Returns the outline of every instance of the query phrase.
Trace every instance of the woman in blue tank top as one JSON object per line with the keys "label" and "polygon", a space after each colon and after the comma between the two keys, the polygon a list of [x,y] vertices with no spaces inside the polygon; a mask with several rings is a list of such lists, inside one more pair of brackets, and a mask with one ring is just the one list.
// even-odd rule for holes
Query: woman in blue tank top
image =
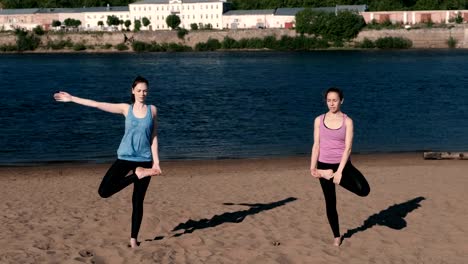
{"label": "woman in blue tank top", "polygon": [[[96,108],[110,113],[121,114],[125,116],[125,132],[117,152],[118,158],[109,169],[105,175],[100,185],[98,192],[101,197],[107,198],[118,192],[127,186],[133,183],[134,187],[132,198],[132,216],[130,246],[133,248],[139,245],[137,238],[142,220],[143,212],[143,203],[146,191],[150,182],[151,176],[161,174],[161,170],[159,164],[157,130],[157,108],[153,105],[146,105],[145,101],[148,91],[148,81],[142,77],[137,76],[133,83],[131,91],[133,104],[122,103],[118,104],[101,102],[77,97],[62,91],[54,94],[55,100],[59,102],[71,102],[90,107]],[[127,176],[130,171],[133,174]]]}

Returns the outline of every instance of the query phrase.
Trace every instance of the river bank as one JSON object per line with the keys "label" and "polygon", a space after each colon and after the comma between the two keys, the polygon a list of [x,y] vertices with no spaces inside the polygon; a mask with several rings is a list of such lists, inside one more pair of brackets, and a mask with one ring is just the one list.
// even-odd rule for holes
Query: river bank
{"label": "river bank", "polygon": [[[205,43],[211,39],[215,39],[221,42],[227,37],[237,41],[244,39],[264,38],[270,36],[274,36],[277,40],[284,36],[293,37],[300,36],[294,30],[286,29],[250,29],[248,30],[241,30],[217,31],[213,30],[205,31],[191,31],[181,39],[178,35],[176,31],[164,31],[118,32],[94,32],[72,33],[62,33],[50,32],[40,37],[41,46],[32,52],[41,53],[86,52],[98,52],[102,53],[115,52],[132,52],[132,42],[137,41],[147,43],[155,42],[159,44],[173,44],[194,49],[198,43]],[[353,42],[360,42],[367,38],[374,41],[380,38],[387,37],[399,37],[411,40],[413,44],[411,48],[422,49],[441,49],[449,47],[447,43],[450,38],[455,39],[455,48],[468,48],[468,27],[465,25],[455,25],[454,27],[411,29],[409,30],[403,29],[362,30]],[[16,36],[11,32],[0,32],[0,46],[15,45],[16,41]],[[82,49],[75,49],[71,47],[54,49],[50,48],[50,43],[59,43],[62,42],[67,42],[77,45],[81,45]]]}

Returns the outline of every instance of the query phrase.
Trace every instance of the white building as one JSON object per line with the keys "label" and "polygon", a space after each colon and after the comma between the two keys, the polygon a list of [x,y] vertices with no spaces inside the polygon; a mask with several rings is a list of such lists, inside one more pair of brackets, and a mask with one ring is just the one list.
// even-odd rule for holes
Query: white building
{"label": "white building", "polygon": [[[144,0],[129,4],[129,10],[132,21],[132,25],[134,20],[142,20],[144,16],[149,19],[151,23],[148,27],[149,30],[169,30],[166,21],[167,16],[174,14],[180,17],[181,23],[179,26],[183,28],[190,29],[190,25],[194,23],[201,27],[209,25],[214,29],[223,29],[223,14],[227,9],[229,5],[225,0]],[[142,31],[147,28],[142,27]]]}
{"label": "white building", "polygon": [[[130,20],[133,25],[134,22],[130,15],[129,8],[128,6],[118,6],[114,7],[108,6],[106,7],[98,7],[84,8],[82,9],[84,20],[84,24],[82,20],[82,27],[86,30],[100,30],[105,29],[110,27],[106,23],[109,16],[114,16],[123,21]],[[119,29],[126,28],[123,24],[117,27]],[[104,27],[98,26],[100,20],[104,25]]]}
{"label": "white building", "polygon": [[275,12],[275,9],[266,9],[264,10],[232,10],[227,12],[223,14],[223,27],[229,29],[237,29],[260,28],[268,28],[272,27],[272,24]]}

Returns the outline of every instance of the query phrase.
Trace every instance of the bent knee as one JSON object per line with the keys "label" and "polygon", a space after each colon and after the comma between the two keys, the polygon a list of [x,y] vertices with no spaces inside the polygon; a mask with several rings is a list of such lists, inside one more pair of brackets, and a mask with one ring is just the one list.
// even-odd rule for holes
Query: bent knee
{"label": "bent knee", "polygon": [[370,188],[364,188],[358,195],[362,197],[364,197],[368,196],[370,192]]}
{"label": "bent knee", "polygon": [[113,194],[103,191],[105,190],[100,189],[99,188],[98,193],[101,198],[108,198]]}

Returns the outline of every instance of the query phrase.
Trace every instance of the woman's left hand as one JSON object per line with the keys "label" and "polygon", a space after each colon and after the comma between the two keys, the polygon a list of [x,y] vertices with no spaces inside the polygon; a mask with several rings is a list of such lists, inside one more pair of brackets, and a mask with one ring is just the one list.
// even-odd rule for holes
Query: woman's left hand
{"label": "woman's left hand", "polygon": [[162,174],[162,171],[159,165],[159,164],[154,163],[152,167],[152,169],[158,172],[157,174],[160,175],[158,174]]}
{"label": "woman's left hand", "polygon": [[333,178],[333,182],[336,184],[340,184],[341,179],[342,177],[342,173],[337,171],[338,172],[336,172],[332,174]]}

